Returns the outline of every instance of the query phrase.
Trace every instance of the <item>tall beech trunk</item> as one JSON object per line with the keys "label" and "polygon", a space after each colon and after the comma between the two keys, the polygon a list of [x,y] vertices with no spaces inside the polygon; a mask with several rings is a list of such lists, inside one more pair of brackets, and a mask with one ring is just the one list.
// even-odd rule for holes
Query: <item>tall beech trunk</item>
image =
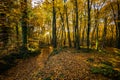
{"label": "tall beech trunk", "polygon": [[57,43],[56,36],[57,38],[56,33],[56,12],[55,7],[54,0],[52,0],[53,2],[53,15],[52,28],[52,44],[55,49],[57,47]]}
{"label": "tall beech trunk", "polygon": [[78,22],[78,18],[79,20],[78,15],[78,5],[77,0],[75,0],[75,8],[76,18],[75,31],[75,36],[76,48],[79,49],[80,49],[80,39],[79,35]]}
{"label": "tall beech trunk", "polygon": [[90,10],[91,12],[90,4],[90,0],[87,1],[88,7],[88,22],[87,35],[87,48],[89,51],[90,39],[89,41],[90,33],[90,25],[91,27],[90,20]]}

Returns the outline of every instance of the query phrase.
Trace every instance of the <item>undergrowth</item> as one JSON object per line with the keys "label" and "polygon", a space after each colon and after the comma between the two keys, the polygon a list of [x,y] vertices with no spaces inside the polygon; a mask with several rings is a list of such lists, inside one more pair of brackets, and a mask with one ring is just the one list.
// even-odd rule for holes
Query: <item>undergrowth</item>
{"label": "undergrowth", "polygon": [[10,53],[10,54],[5,56],[1,58],[0,59],[0,74],[5,71],[9,69],[17,64],[16,60],[19,59],[25,59],[36,56],[36,55],[40,54],[40,50],[32,51],[24,49],[20,49],[18,53]]}
{"label": "undergrowth", "polygon": [[114,66],[113,68],[112,63],[108,62],[101,62],[102,66],[96,67],[91,67],[91,69],[90,69],[93,74],[100,74],[104,76],[112,79],[113,80],[120,80],[120,72],[116,70],[114,70]]}

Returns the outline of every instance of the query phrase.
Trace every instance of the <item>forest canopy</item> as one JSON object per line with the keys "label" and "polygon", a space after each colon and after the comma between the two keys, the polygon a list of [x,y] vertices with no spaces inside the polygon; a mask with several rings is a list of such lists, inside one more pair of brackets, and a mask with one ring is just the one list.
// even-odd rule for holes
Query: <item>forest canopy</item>
{"label": "forest canopy", "polygon": [[50,44],[54,47],[66,46],[73,47],[80,49],[80,47],[94,48],[98,50],[108,46],[120,48],[120,5],[120,1],[118,0],[66,0],[21,0],[11,1],[3,0],[1,1],[0,2],[1,9],[0,15],[1,19],[0,28],[0,40],[1,48],[4,47],[9,46],[14,44],[14,47],[19,45],[28,48],[31,46],[29,45],[34,45],[38,47],[41,44]]}

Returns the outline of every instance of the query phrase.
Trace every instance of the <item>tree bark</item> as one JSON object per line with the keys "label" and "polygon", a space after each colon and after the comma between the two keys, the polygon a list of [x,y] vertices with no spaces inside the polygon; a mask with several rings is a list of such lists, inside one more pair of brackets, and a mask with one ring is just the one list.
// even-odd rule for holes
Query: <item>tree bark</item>
{"label": "tree bark", "polygon": [[107,18],[105,16],[104,21],[104,26],[103,33],[103,37],[102,40],[103,38],[102,43],[102,48],[105,48],[106,39],[107,31]]}
{"label": "tree bark", "polygon": [[18,24],[16,24],[16,41],[17,41],[16,45],[19,46],[19,31]]}
{"label": "tree bark", "polygon": [[55,49],[57,47],[56,34],[56,12],[55,7],[54,0],[53,1],[53,15],[52,28],[52,44]]}
{"label": "tree bark", "polygon": [[87,35],[87,48],[89,51],[89,46],[90,42],[89,42],[90,30],[90,24],[91,26],[90,21],[90,0],[88,0],[88,22]]}
{"label": "tree bark", "polygon": [[73,29],[73,41],[74,49],[76,47],[75,36],[75,19],[74,10],[72,13],[72,17]]}
{"label": "tree bark", "polygon": [[79,35],[78,22],[78,5],[77,0],[75,0],[75,8],[76,18],[75,31],[75,35],[76,47],[78,49],[80,49],[80,39]]}
{"label": "tree bark", "polygon": [[23,47],[27,48],[27,17],[28,19],[27,14],[28,16],[27,11],[27,0],[23,0],[23,3],[22,1],[23,4],[21,4],[23,10],[22,15],[22,22],[21,20],[22,24],[21,23],[22,26],[22,37]]}
{"label": "tree bark", "polygon": [[118,27],[118,41],[117,48],[120,49],[120,3],[119,5],[120,2],[117,0],[117,4],[118,12],[118,16],[117,21],[118,19],[117,23]]}
{"label": "tree bark", "polygon": [[68,6],[64,5],[66,16],[67,29],[68,33],[67,31],[68,35],[67,33],[68,37],[69,47],[72,47],[71,43],[70,32],[68,19],[67,7]]}
{"label": "tree bark", "polygon": [[120,43],[120,41],[119,37],[120,39],[119,33],[120,35],[120,30],[119,26],[120,22],[115,21],[118,20],[120,20],[119,16],[120,18],[120,11],[119,4],[118,0],[117,1],[117,11],[118,15],[116,19],[116,16],[115,11],[113,6],[110,2],[110,4],[112,11],[114,19],[114,21],[116,28],[116,47],[119,48],[120,48],[119,41]]}
{"label": "tree bark", "polygon": [[98,16],[99,12],[98,14],[98,9],[97,9],[95,21],[96,33],[96,50],[98,50],[99,41],[98,40],[98,34],[99,36],[98,32],[99,34],[98,22]]}

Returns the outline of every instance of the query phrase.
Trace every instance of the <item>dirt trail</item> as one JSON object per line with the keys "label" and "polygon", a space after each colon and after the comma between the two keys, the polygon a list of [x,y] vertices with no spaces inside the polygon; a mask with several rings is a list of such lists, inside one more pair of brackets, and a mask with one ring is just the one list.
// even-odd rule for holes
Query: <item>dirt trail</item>
{"label": "dirt trail", "polygon": [[38,71],[44,67],[44,63],[45,63],[47,58],[51,51],[51,49],[49,48],[44,48],[46,49],[42,49],[41,54],[35,57],[30,58],[25,60],[19,61],[21,62],[17,63],[19,64],[9,70],[5,73],[2,75],[0,75],[0,80],[34,80],[34,77],[37,71]]}
{"label": "dirt trail", "polygon": [[[106,58],[107,57],[101,54],[100,55],[95,53],[87,54],[89,53],[79,53],[75,52],[71,49],[66,50],[62,51],[58,54],[50,57],[48,61],[47,57],[48,57],[51,50],[50,48],[45,48],[47,49],[43,49],[41,54],[35,57],[20,61],[17,65],[6,72],[5,74],[1,75],[0,76],[0,80],[41,80],[50,79],[55,80],[53,79],[62,80],[68,80],[72,79],[79,80],[109,80],[109,79],[101,75],[99,75],[91,74],[90,69],[90,65],[92,65],[87,62],[87,59],[91,57],[94,58],[95,62],[93,63],[96,63],[100,61],[101,60],[105,60]],[[110,56],[109,57],[110,59]]]}

